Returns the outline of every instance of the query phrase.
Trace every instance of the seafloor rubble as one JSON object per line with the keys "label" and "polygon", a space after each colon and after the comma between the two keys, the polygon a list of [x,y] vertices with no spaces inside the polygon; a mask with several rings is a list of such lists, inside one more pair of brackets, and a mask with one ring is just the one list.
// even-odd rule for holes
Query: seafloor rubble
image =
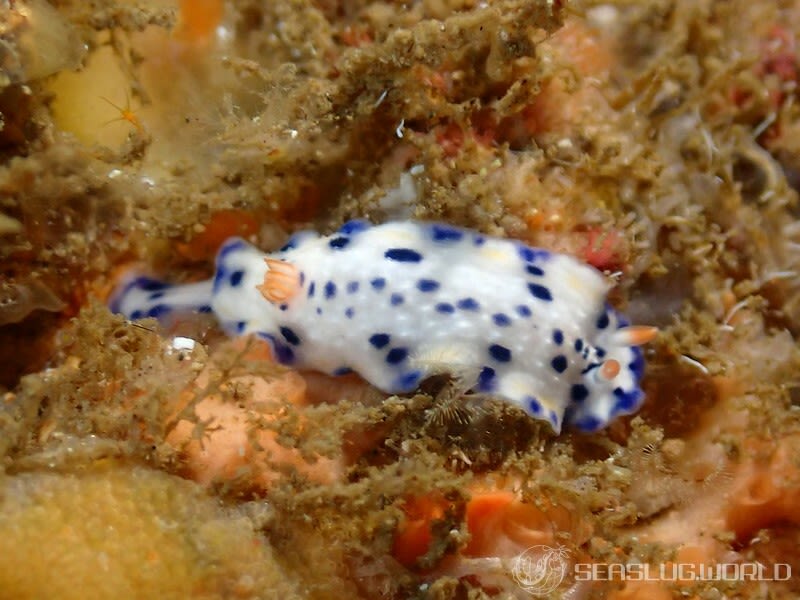
{"label": "seafloor rubble", "polygon": [[[570,598],[792,598],[800,594],[800,375],[800,285],[798,48],[800,13],[792,2],[661,0],[605,2],[422,0],[410,3],[320,0],[143,2],[28,0],[3,4],[0,23],[0,393],[0,598],[110,597],[209,598],[529,598],[539,592]],[[269,349],[254,340],[227,340],[204,314],[161,325],[152,320],[130,322],[109,312],[104,302],[122,272],[134,268],[186,281],[207,277],[217,246],[229,235],[242,235],[266,249],[278,248],[290,232],[309,227],[327,232],[353,216],[377,221],[410,218],[441,220],[578,256],[614,278],[611,301],[638,322],[657,325],[661,335],[647,350],[644,408],[600,433],[559,435],[499,400],[465,397],[458,381],[430,380],[412,397],[386,397],[359,379],[290,371],[272,362]],[[676,565],[758,564],[796,574],[781,581],[603,578],[583,579],[571,571],[545,591],[519,575],[517,556],[540,546],[559,547],[568,566],[622,564]]]}

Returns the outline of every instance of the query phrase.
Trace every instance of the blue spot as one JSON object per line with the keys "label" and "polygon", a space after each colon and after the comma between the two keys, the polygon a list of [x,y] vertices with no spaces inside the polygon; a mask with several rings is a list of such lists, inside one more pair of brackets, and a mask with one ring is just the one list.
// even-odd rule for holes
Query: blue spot
{"label": "blue spot", "polygon": [[635,389],[630,392],[625,392],[622,388],[618,387],[613,390],[614,396],[618,399],[614,406],[614,410],[613,414],[626,413],[631,412],[637,408],[642,398],[643,394],[640,390]]}
{"label": "blue spot", "polygon": [[546,301],[552,301],[552,296],[548,288],[542,285],[533,283],[528,283],[528,287],[531,294],[535,297],[541,300]]}
{"label": "blue spot", "polygon": [[345,311],[345,316],[349,319],[351,319],[354,315],[354,311],[353,307],[348,307]]}
{"label": "blue spot", "polygon": [[203,313],[211,313],[213,308],[209,305],[203,305],[198,307],[198,312]]}
{"label": "blue spot", "polygon": [[526,267],[527,272],[532,275],[537,276],[542,276],[544,275],[544,271],[540,268],[534,265],[529,264]]}
{"label": "blue spot", "polygon": [[527,262],[533,262],[539,260],[546,260],[551,256],[549,251],[541,249],[535,249],[525,245],[521,244],[517,246],[520,257]]}
{"label": "blue spot", "polygon": [[240,321],[235,324],[236,332],[240,334],[243,333],[246,328],[248,322],[244,321]]}
{"label": "blue spot", "polygon": [[390,298],[390,301],[391,305],[396,306],[400,305],[404,302],[404,298],[401,294],[397,293],[393,293]]}
{"label": "blue spot", "polygon": [[504,327],[511,325],[511,319],[506,315],[502,313],[497,313],[492,316],[494,322],[497,326]]}
{"label": "blue spot", "polygon": [[224,258],[229,254],[237,250],[243,249],[247,246],[246,242],[239,238],[233,238],[228,241],[224,243],[218,251],[216,260],[217,264],[221,263]]}
{"label": "blue spot", "polygon": [[279,252],[285,252],[292,249],[296,248],[305,240],[316,237],[315,233],[308,231],[298,231],[290,236],[287,242],[284,246],[280,248]]}
{"label": "blue spot", "polygon": [[532,315],[531,311],[527,306],[523,305],[518,305],[515,310],[522,317],[528,317]]}
{"label": "blue spot", "polygon": [[417,283],[417,287],[420,291],[425,292],[430,292],[435,291],[441,286],[437,281],[429,279],[420,279]]}
{"label": "blue spot", "polygon": [[308,289],[308,297],[310,298],[314,296],[315,292],[315,282],[311,282]]}
{"label": "blue spot", "polygon": [[581,375],[585,375],[585,374],[590,372],[593,370],[602,366],[602,363],[593,363],[584,368],[581,372]]}
{"label": "blue spot", "polygon": [[598,418],[590,415],[586,415],[574,421],[574,425],[581,430],[587,432],[594,432],[600,429],[605,423]]}
{"label": "blue spot", "polygon": [[452,304],[448,303],[438,303],[435,307],[436,311],[441,313],[448,314],[455,312],[455,308]]}
{"label": "blue spot", "polygon": [[164,315],[169,313],[171,310],[170,306],[163,304],[159,304],[152,307],[147,311],[146,316],[151,317],[158,318]]}
{"label": "blue spot", "polygon": [[603,358],[606,354],[606,350],[600,347],[597,347],[596,350],[596,356],[599,358]]}
{"label": "blue spot", "polygon": [[551,365],[554,370],[559,373],[563,373],[567,369],[568,363],[566,357],[562,355],[558,355],[551,360]]}
{"label": "blue spot", "polygon": [[278,340],[276,340],[274,335],[265,333],[258,333],[259,337],[269,341],[271,345],[277,360],[282,364],[291,364],[295,358],[294,353],[289,346]]}
{"label": "blue spot", "polygon": [[299,336],[290,328],[286,326],[280,326],[279,330],[283,337],[291,344],[296,346],[301,343]]}
{"label": "blue spot", "polygon": [[350,240],[348,237],[340,236],[331,239],[328,244],[333,249],[343,249],[349,244]]}
{"label": "blue spot", "polygon": [[476,311],[479,309],[479,305],[477,301],[470,297],[459,300],[456,304],[457,308],[464,310]]}
{"label": "blue spot", "polygon": [[416,263],[422,261],[422,255],[414,250],[407,248],[395,248],[387,250],[384,254],[385,258],[400,262],[412,262]]}
{"label": "blue spot", "polygon": [[501,345],[497,344],[492,344],[488,349],[490,356],[494,359],[499,362],[509,362],[511,359],[511,351],[507,348]]}
{"label": "blue spot", "polygon": [[583,339],[579,338],[575,340],[574,344],[574,348],[576,352],[580,352],[583,348]]}
{"label": "blue spot", "polygon": [[542,410],[542,406],[536,398],[532,396],[525,396],[524,401],[526,405],[525,408],[531,413],[535,415],[540,413]]}
{"label": "blue spot", "polygon": [[370,344],[379,350],[389,344],[390,340],[390,336],[385,333],[377,333],[372,335],[369,339]]}
{"label": "blue spot", "polygon": [[336,286],[334,282],[328,281],[324,287],[324,294],[326,299],[330,299],[336,296]]}
{"label": "blue spot", "polygon": [[553,332],[553,340],[555,344],[560,345],[562,344],[564,340],[564,336],[562,331],[559,329],[554,329]]}
{"label": "blue spot", "polygon": [[347,284],[346,288],[347,292],[351,294],[356,292],[359,288],[359,282],[357,281],[352,281]]}
{"label": "blue spot", "polygon": [[323,311],[321,311],[323,310],[319,307],[316,308],[316,313],[319,315],[321,315]]}
{"label": "blue spot", "polygon": [[344,366],[340,367],[339,367],[331,373],[335,376],[339,376],[351,373],[352,369],[348,367]]}
{"label": "blue spot", "polygon": [[407,358],[408,354],[408,350],[402,347],[398,347],[390,350],[387,354],[386,358],[386,362],[390,364],[397,364],[403,361]]}
{"label": "blue spot", "polygon": [[414,370],[402,374],[393,382],[392,389],[394,389],[403,392],[407,392],[416,389],[422,377],[422,372],[418,370]]}
{"label": "blue spot", "polygon": [[608,314],[605,312],[596,320],[596,327],[599,329],[604,329],[608,326],[610,322]]}
{"label": "blue spot", "polygon": [[344,234],[349,235],[361,232],[369,228],[370,224],[365,220],[359,219],[355,219],[357,220],[352,220],[345,223],[339,228],[338,232]]}
{"label": "blue spot", "polygon": [[141,310],[135,310],[130,313],[130,319],[135,320],[136,320],[140,319],[144,317],[144,312]]}
{"label": "blue spot", "polygon": [[448,226],[440,225],[432,225],[432,233],[434,241],[447,242],[452,242],[460,240],[463,236],[463,232],[457,229]]}
{"label": "blue spot", "polygon": [[488,366],[484,366],[479,375],[478,380],[478,386],[477,386],[480,391],[491,391],[495,386],[495,377],[496,373],[495,370]]}
{"label": "blue spot", "polygon": [[275,352],[276,357],[281,364],[291,364],[294,360],[295,356],[293,350],[287,345],[280,342],[276,340],[273,340],[273,348]]}
{"label": "blue spot", "polygon": [[215,294],[221,286],[223,281],[227,275],[227,272],[223,265],[218,265],[214,275],[214,278],[212,286],[212,290]]}
{"label": "blue spot", "polygon": [[238,270],[231,273],[229,281],[232,287],[238,287],[240,284],[244,275],[244,270]]}
{"label": "blue spot", "polygon": [[282,311],[286,311],[288,308],[288,304],[283,303],[285,304],[279,304],[279,309]]}
{"label": "blue spot", "polygon": [[154,300],[162,298],[165,294],[165,292],[163,291],[157,291],[159,292],[154,292],[149,295],[149,300]]}
{"label": "blue spot", "polygon": [[305,276],[304,272],[301,271],[300,274],[300,286],[303,286],[305,281]]}
{"label": "blue spot", "polygon": [[370,284],[374,289],[379,291],[383,289],[385,287],[386,281],[384,278],[381,277],[370,280]]}
{"label": "blue spot", "polygon": [[575,384],[571,386],[570,393],[570,399],[574,402],[583,402],[589,395],[589,391],[585,385],[581,384]]}
{"label": "blue spot", "polygon": [[640,348],[636,347],[632,347],[631,350],[633,354],[633,360],[629,363],[628,368],[632,371],[634,378],[638,381],[642,377],[644,370],[644,361],[643,354]]}
{"label": "blue spot", "polygon": [[473,239],[473,242],[475,246],[482,246],[485,242],[486,241],[484,236],[480,235],[476,235]]}

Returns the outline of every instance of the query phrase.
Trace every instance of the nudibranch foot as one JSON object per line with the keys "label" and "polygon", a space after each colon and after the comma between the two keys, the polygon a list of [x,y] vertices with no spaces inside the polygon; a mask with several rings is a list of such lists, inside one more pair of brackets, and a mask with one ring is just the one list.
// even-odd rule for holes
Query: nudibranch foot
{"label": "nudibranch foot", "polygon": [[144,276],[133,276],[126,279],[112,296],[108,304],[113,312],[121,313],[134,320],[149,317],[163,320],[173,313],[200,312],[212,312],[212,282],[208,280],[190,284],[174,285]]}

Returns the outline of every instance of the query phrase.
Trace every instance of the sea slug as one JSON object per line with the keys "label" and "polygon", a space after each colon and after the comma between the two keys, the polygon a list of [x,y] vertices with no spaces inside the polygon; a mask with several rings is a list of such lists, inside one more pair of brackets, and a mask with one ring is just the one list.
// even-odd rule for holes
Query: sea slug
{"label": "sea slug", "polygon": [[597,430],[618,416],[636,411],[644,396],[639,386],[644,360],[639,345],[653,339],[655,328],[633,327],[605,301],[610,284],[600,272],[572,257],[438,223],[396,222],[373,226],[363,221],[350,221],[329,237],[310,232],[297,233],[277,252],[266,254],[239,238],[230,238],[219,250],[213,279],[186,285],[171,285],[141,276],[127,280],[112,297],[110,308],[131,318],[164,317],[176,311],[196,310],[214,313],[229,334],[254,334],[269,341],[280,363],[337,374],[355,371],[381,390],[391,393],[410,393],[427,377],[439,373],[457,374],[476,392],[495,395],[517,404],[535,418],[546,420],[559,433],[563,420],[585,431]]}

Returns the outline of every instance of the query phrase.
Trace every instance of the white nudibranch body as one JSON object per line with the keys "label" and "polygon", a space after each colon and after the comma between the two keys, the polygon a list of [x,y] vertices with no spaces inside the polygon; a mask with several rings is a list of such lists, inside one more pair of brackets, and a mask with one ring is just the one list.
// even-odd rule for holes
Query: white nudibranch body
{"label": "white nudibranch body", "polygon": [[269,341],[280,363],[339,375],[353,370],[386,393],[412,392],[424,378],[444,371],[467,377],[474,391],[503,397],[559,431],[564,421],[589,432],[605,426],[615,417],[636,411],[644,397],[639,385],[644,365],[641,351],[636,346],[654,337],[653,328],[632,327],[605,302],[610,285],[600,272],[574,258],[443,224],[398,222],[374,226],[354,220],[326,238],[310,232],[295,234],[281,250],[267,255],[239,238],[229,239],[218,252],[214,279],[194,284],[173,286],[141,276],[129,281],[112,297],[111,308],[131,318],[162,317],[174,311],[195,310],[213,312],[230,333],[256,335]]}

